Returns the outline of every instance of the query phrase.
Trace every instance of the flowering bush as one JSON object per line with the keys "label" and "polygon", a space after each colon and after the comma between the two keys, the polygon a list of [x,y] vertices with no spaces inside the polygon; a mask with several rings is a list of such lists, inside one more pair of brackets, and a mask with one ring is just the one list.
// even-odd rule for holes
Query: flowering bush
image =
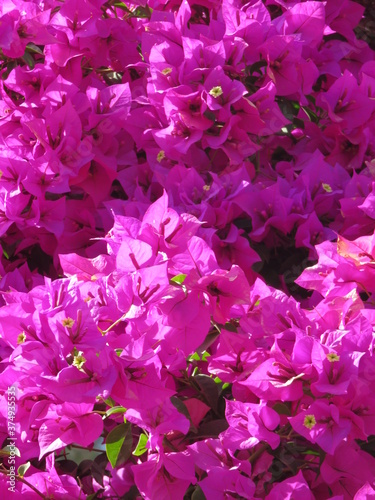
{"label": "flowering bush", "polygon": [[[375,63],[371,11],[350,0],[313,1],[163,0],[124,2],[109,0],[0,0],[0,247],[0,403],[1,439],[0,492],[5,499],[11,491],[15,498],[188,500],[253,499],[361,499],[375,496],[375,334]],[[16,391],[16,409],[9,411],[10,387]]]}

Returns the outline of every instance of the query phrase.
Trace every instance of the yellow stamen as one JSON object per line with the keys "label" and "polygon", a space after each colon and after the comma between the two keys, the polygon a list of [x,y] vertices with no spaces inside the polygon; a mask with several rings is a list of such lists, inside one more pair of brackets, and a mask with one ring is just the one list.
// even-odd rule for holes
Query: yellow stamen
{"label": "yellow stamen", "polygon": [[65,327],[71,328],[74,324],[75,321],[71,318],[69,317],[62,320],[62,325]]}
{"label": "yellow stamen", "polygon": [[223,91],[221,86],[214,86],[209,92],[209,93],[212,97],[217,98],[223,94]]}
{"label": "yellow stamen", "polygon": [[165,156],[165,151],[161,150],[158,154],[157,156],[157,160],[159,163],[164,159],[166,155]]}
{"label": "yellow stamen", "polygon": [[328,360],[328,361],[332,362],[336,362],[340,360],[340,356],[335,353],[328,353],[326,356]]}
{"label": "yellow stamen", "polygon": [[26,340],[26,336],[25,332],[22,332],[18,335],[17,340],[17,344],[21,344],[25,342]]}
{"label": "yellow stamen", "polygon": [[304,419],[303,425],[307,428],[311,430],[316,424],[316,420],[314,415],[306,415]]}

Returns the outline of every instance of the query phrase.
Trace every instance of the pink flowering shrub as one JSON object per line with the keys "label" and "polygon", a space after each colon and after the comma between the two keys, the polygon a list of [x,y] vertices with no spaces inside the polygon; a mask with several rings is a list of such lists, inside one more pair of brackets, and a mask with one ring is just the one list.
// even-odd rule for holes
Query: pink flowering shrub
{"label": "pink flowering shrub", "polygon": [[[375,363],[374,359],[375,297],[375,57],[369,10],[352,0],[319,2],[208,0],[116,2],[112,0],[0,1],[0,429],[1,437],[0,496],[33,499],[213,500],[234,498],[358,500],[375,496]],[[14,411],[9,409],[10,390],[16,391]]]}

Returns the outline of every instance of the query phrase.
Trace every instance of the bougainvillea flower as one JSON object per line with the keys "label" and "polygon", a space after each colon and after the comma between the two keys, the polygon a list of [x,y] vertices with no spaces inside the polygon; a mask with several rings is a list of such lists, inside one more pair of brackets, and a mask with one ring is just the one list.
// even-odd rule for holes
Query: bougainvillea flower
{"label": "bougainvillea flower", "polygon": [[195,483],[196,481],[194,474],[194,464],[190,456],[186,453],[171,453],[169,454],[155,456],[146,462],[140,463],[133,467],[134,479],[137,486],[142,495],[145,500],[153,500],[157,498],[163,498],[170,500],[183,496],[190,483]]}
{"label": "bougainvillea flower", "polygon": [[91,412],[91,406],[82,404],[76,405],[69,403],[64,403],[61,407],[57,407],[55,411],[55,418],[45,420],[40,427],[38,440],[40,448],[40,452],[39,459],[47,453],[64,447],[74,442],[85,447],[93,443],[101,434],[103,427],[102,418],[97,414]]}
{"label": "bougainvillea flower", "polygon": [[280,498],[284,498],[288,500],[301,500],[305,499],[314,500],[315,498],[310,490],[308,485],[301,471],[299,471],[297,475],[287,479],[282,482],[275,485],[270,494],[266,496],[266,500],[277,500]]}
{"label": "bougainvillea flower", "polygon": [[344,442],[337,448],[337,452],[332,456],[327,454],[327,460],[321,469],[322,478],[329,487],[332,493],[337,495],[341,495],[345,498],[354,498],[357,492],[368,482],[372,485],[375,479],[373,467],[375,463],[372,456],[368,457],[366,452],[360,450],[358,446],[350,446]]}
{"label": "bougainvillea flower", "polygon": [[204,97],[207,103],[208,108],[212,110],[218,110],[222,108],[228,109],[230,105],[240,100],[246,91],[245,87],[239,82],[232,82],[229,77],[227,77],[221,67],[217,67],[210,72],[205,81],[205,90]]}
{"label": "bougainvillea flower", "polygon": [[[371,10],[351,0],[305,1],[263,0],[247,3],[210,0],[139,0],[134,3],[99,0],[31,1],[4,0],[0,5],[0,381],[1,493],[10,495],[5,479],[15,470],[15,497],[76,498],[109,497],[180,500],[184,498],[329,498],[347,500],[373,496],[375,480],[371,438],[375,424],[374,287],[375,70]],[[18,443],[6,446],[13,431]]]}
{"label": "bougainvillea flower", "polygon": [[285,34],[298,34],[300,35],[299,39],[313,47],[319,45],[323,37],[325,25],[325,7],[322,3],[314,1],[310,1],[300,4],[296,4],[286,11],[283,15],[279,17],[276,26],[277,30]]}
{"label": "bougainvillea flower", "polygon": [[317,443],[325,451],[329,454],[333,455],[337,447],[348,435],[350,431],[351,425],[350,421],[346,418],[340,416],[339,409],[335,405],[328,402],[328,401],[316,401],[307,409],[300,412],[297,416],[289,418],[290,423],[295,430],[313,443]]}
{"label": "bougainvillea flower", "polygon": [[374,109],[374,104],[370,99],[359,90],[356,78],[348,71],[345,71],[343,75],[335,82],[325,94],[321,94],[319,102],[321,106],[325,108],[333,122],[339,123],[343,129],[353,129],[362,125],[369,119]]}
{"label": "bougainvillea flower", "polygon": [[224,500],[229,496],[238,495],[244,497],[251,495],[255,491],[255,486],[252,480],[244,475],[243,476],[237,468],[226,469],[221,467],[214,467],[209,470],[207,477],[200,481],[199,484],[203,491],[207,500]]}
{"label": "bougainvillea flower", "polygon": [[274,450],[280,443],[279,437],[276,433],[272,432],[280,424],[280,416],[271,408],[270,408],[263,402],[258,405],[250,403],[243,403],[239,401],[227,401],[226,408],[226,417],[229,424],[229,428],[219,436],[225,447],[232,450],[252,448],[261,441],[268,443]]}

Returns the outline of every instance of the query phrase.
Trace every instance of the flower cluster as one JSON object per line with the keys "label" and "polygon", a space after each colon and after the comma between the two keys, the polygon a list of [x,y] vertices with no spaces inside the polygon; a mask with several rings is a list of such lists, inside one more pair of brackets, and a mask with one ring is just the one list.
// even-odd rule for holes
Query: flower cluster
{"label": "flower cluster", "polygon": [[16,386],[16,475],[15,498],[193,500],[303,498],[357,500],[375,495],[375,360],[375,232],[375,55],[365,29],[364,7],[350,0],[305,1],[175,0],[120,2],[112,0],[0,0],[0,396],[1,447],[0,494],[9,495],[9,437],[7,433],[7,388]]}

